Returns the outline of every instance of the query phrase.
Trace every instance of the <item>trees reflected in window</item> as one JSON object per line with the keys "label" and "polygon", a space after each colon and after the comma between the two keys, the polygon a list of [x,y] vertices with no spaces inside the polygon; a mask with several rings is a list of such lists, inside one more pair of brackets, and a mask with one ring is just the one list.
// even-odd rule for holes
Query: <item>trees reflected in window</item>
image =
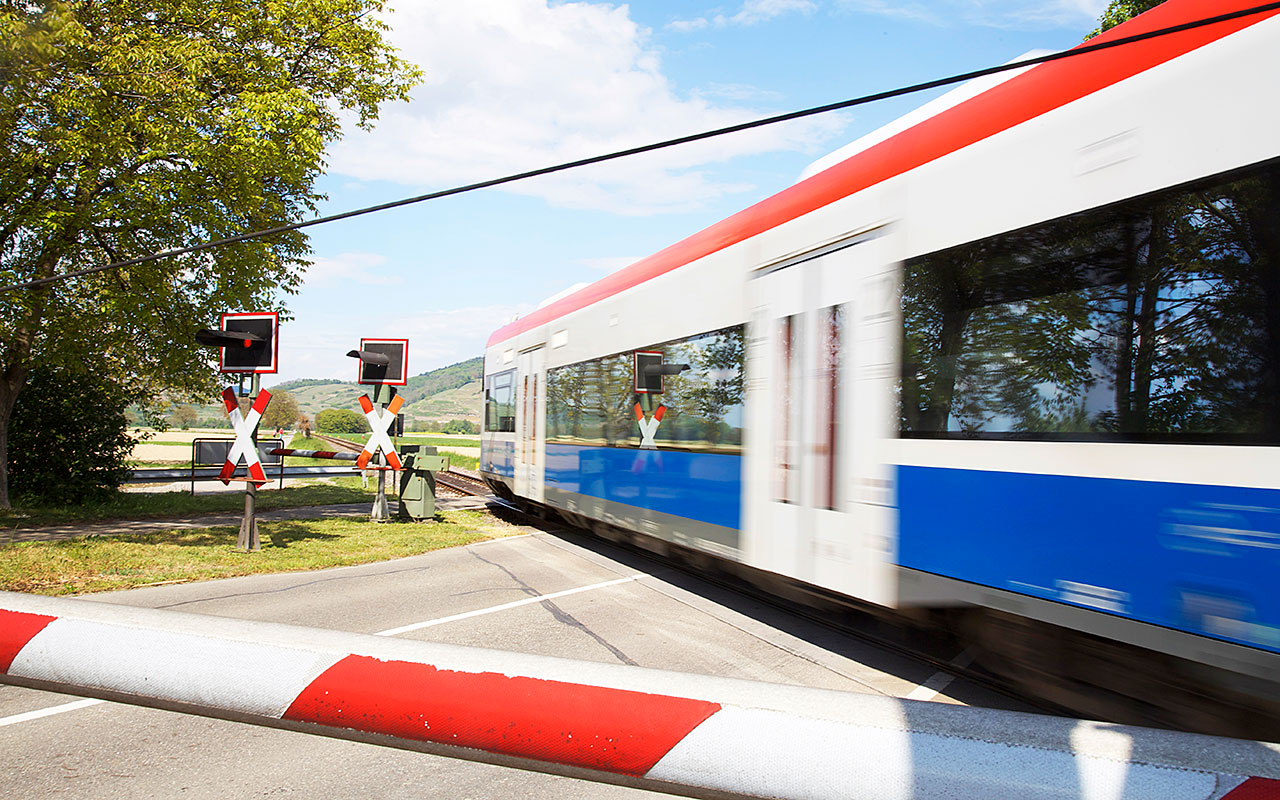
{"label": "trees reflected in window", "polygon": [[[664,392],[648,398],[645,413],[651,415],[659,403],[665,408],[654,440],[659,449],[683,449],[740,453],[742,441],[745,339],[742,325],[641,349],[662,352],[666,364],[689,364],[690,370],[664,377]],[[638,400],[635,393],[633,351],[551,369],[548,374],[547,442],[636,447],[642,442],[634,410]]]}
{"label": "trees reflected in window", "polygon": [[911,260],[905,266],[903,282],[903,374],[900,386],[901,429],[904,436],[1208,442],[1280,443],[1280,411],[1277,394],[1280,371],[1280,168],[1273,162],[1191,186],[1125,202]]}

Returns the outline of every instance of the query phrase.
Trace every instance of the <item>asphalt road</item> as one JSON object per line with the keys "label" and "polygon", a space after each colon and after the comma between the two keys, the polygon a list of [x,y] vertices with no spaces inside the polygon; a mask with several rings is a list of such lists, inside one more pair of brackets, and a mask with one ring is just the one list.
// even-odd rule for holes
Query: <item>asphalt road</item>
{"label": "asphalt road", "polygon": [[[982,689],[938,673],[932,668],[871,647],[639,556],[576,534],[529,528],[522,535],[390,562],[307,573],[247,577],[91,596],[97,601],[367,633],[423,625],[398,636],[465,645],[763,681],[1026,710]],[[478,798],[616,798],[664,795],[265,728],[0,686],[0,798],[221,798],[294,796],[332,799],[377,797]]]}

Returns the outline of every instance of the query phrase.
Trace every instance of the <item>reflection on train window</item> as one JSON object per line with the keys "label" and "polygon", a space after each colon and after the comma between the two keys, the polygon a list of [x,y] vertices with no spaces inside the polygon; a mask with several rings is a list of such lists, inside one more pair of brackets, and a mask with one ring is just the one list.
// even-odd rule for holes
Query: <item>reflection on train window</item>
{"label": "reflection on train window", "polygon": [[513,386],[514,369],[488,377],[486,384],[485,427],[486,432],[515,432],[515,406]]}
{"label": "reflection on train window", "polygon": [[832,306],[820,311],[818,315],[819,333],[817,361],[816,412],[816,426],[814,438],[814,462],[818,471],[815,481],[817,507],[831,509],[837,508],[839,421],[839,412],[842,386],[841,381],[842,347],[845,312],[843,306]]}
{"label": "reflection on train window", "polygon": [[[654,441],[658,448],[740,453],[742,441],[745,343],[743,325],[640,349],[663,352],[665,364],[690,364],[690,370],[665,378],[664,392],[645,401],[645,413],[651,416],[660,402],[664,410]],[[634,350],[548,370],[547,442],[639,447],[641,438],[635,412],[637,397],[634,391]]]}
{"label": "reflection on train window", "polygon": [[793,396],[800,385],[794,374],[799,367],[798,346],[800,316],[794,315],[776,320],[775,339],[778,345],[776,365],[775,392],[775,431],[775,501],[789,503],[797,501],[797,484],[799,479],[797,457],[797,439],[800,431],[799,420],[795,418],[794,408],[797,404]]}
{"label": "reflection on train window", "polygon": [[1250,443],[1280,444],[1280,165],[1272,162],[1181,188],[1095,210],[908,261],[903,280],[904,343],[899,426],[904,436]]}

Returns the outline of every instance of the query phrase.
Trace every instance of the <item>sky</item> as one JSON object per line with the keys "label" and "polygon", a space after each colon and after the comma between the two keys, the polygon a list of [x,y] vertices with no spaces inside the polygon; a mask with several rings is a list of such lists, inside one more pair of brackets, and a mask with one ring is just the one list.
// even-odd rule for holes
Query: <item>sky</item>
{"label": "sky", "polygon": [[[330,146],[318,189],[328,196],[319,213],[332,214],[991,66],[1035,49],[1067,50],[1094,28],[1106,0],[728,0],[641,0],[628,4],[539,0],[390,0],[390,41],[426,74],[409,102],[385,105],[372,133],[348,124],[343,138]],[[284,300],[293,318],[281,323],[278,374],[263,377],[264,387],[298,378],[355,379],[356,362],[344,356],[364,337],[408,338],[410,376],[481,355],[490,332],[575,284],[592,282],[787,187],[812,162],[939,95],[935,92],[910,96],[308,229],[314,254],[301,292]]]}

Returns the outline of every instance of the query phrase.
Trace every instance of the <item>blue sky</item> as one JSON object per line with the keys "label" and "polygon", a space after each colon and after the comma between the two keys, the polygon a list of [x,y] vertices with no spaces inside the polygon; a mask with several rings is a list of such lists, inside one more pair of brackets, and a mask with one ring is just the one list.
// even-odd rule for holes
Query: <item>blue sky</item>
{"label": "blue sky", "polygon": [[[353,128],[331,148],[320,189],[329,196],[320,213],[329,214],[989,66],[1034,49],[1069,49],[1094,27],[1105,0],[733,0],[718,5],[691,0],[643,0],[630,4],[534,0],[392,0],[391,39],[428,76],[409,102],[386,107],[371,134]],[[263,380],[267,386],[297,377],[354,379],[355,362],[342,355],[365,337],[409,337],[411,375],[479,355],[490,331],[575,283],[593,281],[790,185],[809,163],[927,101],[938,93],[871,105],[543,178],[309,229],[315,260],[300,294],[286,300],[294,318],[281,326],[280,372]]]}

